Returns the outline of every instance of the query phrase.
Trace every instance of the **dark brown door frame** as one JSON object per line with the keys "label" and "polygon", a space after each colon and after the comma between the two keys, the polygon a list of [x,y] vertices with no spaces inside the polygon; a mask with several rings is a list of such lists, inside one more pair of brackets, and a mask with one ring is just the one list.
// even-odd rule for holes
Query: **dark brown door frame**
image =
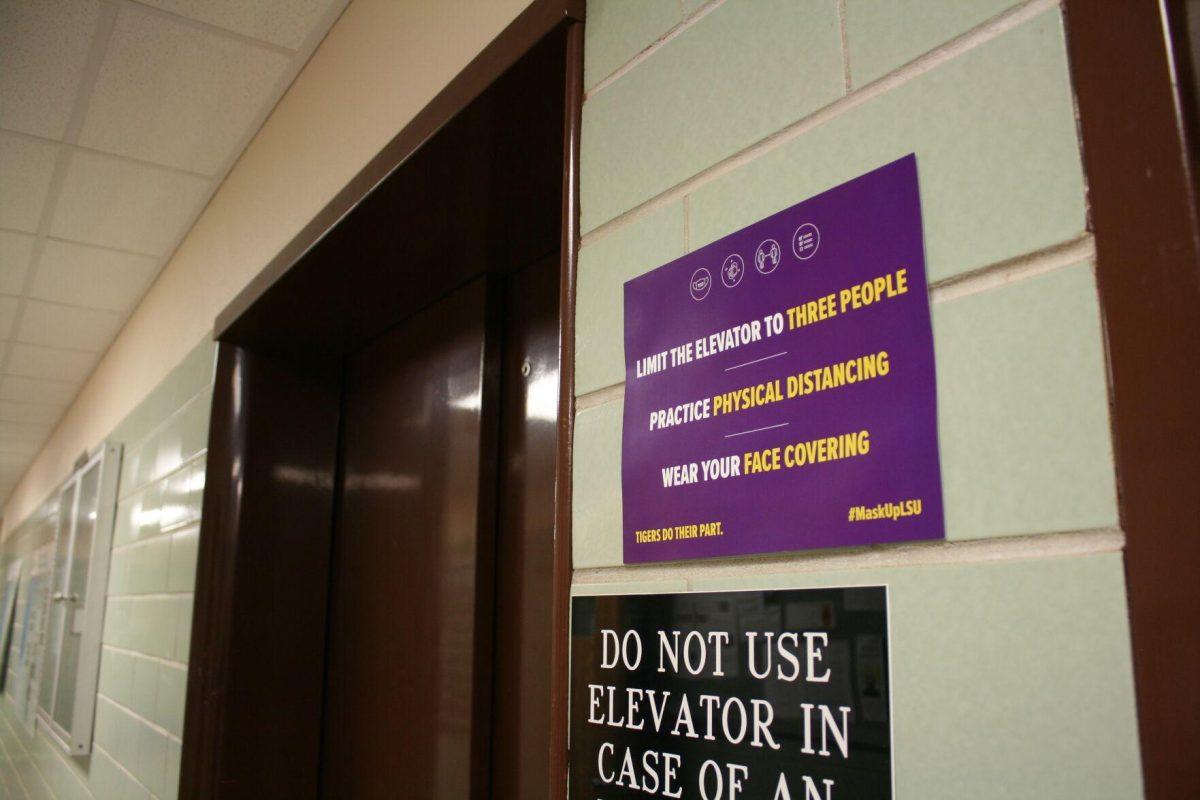
{"label": "dark brown door frame", "polygon": [[[216,318],[213,335],[219,342],[244,313],[303,256],[320,241],[376,187],[494,82],[502,74],[549,33],[564,24],[574,27],[584,21],[585,0],[533,0],[529,6],[477,56],[359,171],[235,297]],[[567,96],[568,110],[575,106],[574,116],[578,117],[582,108],[582,90],[578,94]],[[571,165],[564,165],[564,171],[577,169]],[[582,59],[582,46],[580,42],[578,57]]]}
{"label": "dark brown door frame", "polygon": [[555,601],[552,616],[553,634],[551,678],[551,709],[550,798],[565,798],[568,786],[570,591],[572,579],[572,471],[575,404],[575,326],[577,261],[580,242],[579,217],[579,154],[583,95],[583,65],[584,25],[578,22],[568,29],[566,43],[566,82],[567,106],[564,121],[564,156],[560,291],[561,329],[561,374],[558,415],[558,444],[555,497],[554,593]]}
{"label": "dark brown door frame", "polygon": [[1200,798],[1200,684],[1195,675],[1200,658],[1200,295],[1200,241],[1185,110],[1190,104],[1175,92],[1169,34],[1157,2],[1150,0],[1065,0],[1065,19],[1090,202],[1090,226],[1096,240],[1098,285],[1107,339],[1121,524],[1126,536],[1125,561],[1145,791],[1150,800]]}
{"label": "dark brown door frame", "polygon": [[[303,653],[285,630],[275,636],[242,620],[237,609],[252,608],[324,626],[327,595],[300,589],[327,577],[329,540],[307,535],[316,520],[333,521],[333,492],[340,408],[341,361],[338,342],[323,350],[319,339],[305,346],[302,359],[295,356],[296,343],[249,312],[326,240],[338,236],[338,225],[441,130],[527,54],[553,34],[564,37],[566,90],[562,154],[562,225],[560,242],[560,388],[555,497],[553,645],[549,797],[564,796],[566,783],[567,631],[571,560],[570,470],[574,407],[573,365],[575,273],[578,245],[578,169],[582,84],[583,0],[535,0],[359,172],[235,298],[215,321],[215,336],[219,342],[191,642],[180,793],[184,800],[257,796],[252,790],[267,786],[271,797],[316,797],[321,698],[323,639],[303,639]],[[332,316],[350,313],[333,298],[323,324],[333,330]],[[279,652],[288,652],[303,669],[279,669]],[[300,553],[280,565],[279,552]]]}

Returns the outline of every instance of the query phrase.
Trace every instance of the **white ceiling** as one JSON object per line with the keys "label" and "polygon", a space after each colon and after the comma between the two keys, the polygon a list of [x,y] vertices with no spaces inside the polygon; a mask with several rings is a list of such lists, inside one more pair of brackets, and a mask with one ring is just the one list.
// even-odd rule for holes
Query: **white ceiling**
{"label": "white ceiling", "polygon": [[129,315],[242,151],[349,0],[0,0],[0,500],[6,498]]}

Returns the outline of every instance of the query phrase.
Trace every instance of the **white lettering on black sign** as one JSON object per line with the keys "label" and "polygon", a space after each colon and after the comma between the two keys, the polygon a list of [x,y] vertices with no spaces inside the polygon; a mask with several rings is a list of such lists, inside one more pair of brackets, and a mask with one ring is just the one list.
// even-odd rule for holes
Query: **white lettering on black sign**
{"label": "white lettering on black sign", "polygon": [[624,798],[700,798],[704,800],[834,800],[838,798],[890,798],[892,794],[886,591],[883,586],[835,589],[575,598],[573,612],[570,794],[571,800],[620,800]]}

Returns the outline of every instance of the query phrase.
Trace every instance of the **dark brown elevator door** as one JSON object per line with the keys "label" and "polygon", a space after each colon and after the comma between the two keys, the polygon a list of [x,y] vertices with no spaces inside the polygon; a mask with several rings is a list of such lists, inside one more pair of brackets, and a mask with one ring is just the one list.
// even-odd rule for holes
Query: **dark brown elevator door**
{"label": "dark brown elevator door", "polygon": [[338,514],[333,552],[322,757],[322,792],[326,798],[470,798],[486,796],[488,712],[490,702],[491,549],[494,532],[494,349],[487,333],[487,286],[482,278],[396,327],[349,360],[346,372]]}

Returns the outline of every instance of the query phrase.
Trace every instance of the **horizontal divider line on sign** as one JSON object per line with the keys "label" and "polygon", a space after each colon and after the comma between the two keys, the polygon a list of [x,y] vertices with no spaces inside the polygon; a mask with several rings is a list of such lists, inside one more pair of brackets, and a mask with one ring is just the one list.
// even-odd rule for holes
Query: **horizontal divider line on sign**
{"label": "horizontal divider line on sign", "polygon": [[[1095,260],[1096,254],[1094,238],[1089,232],[1077,238],[1010,259],[992,264],[930,285],[930,300],[932,304],[938,304],[1003,287],[1019,281],[1039,276],[1076,264]],[[624,381],[578,396],[575,402],[576,413],[624,400]]]}
{"label": "horizontal divider line on sign", "polygon": [[1047,533],[973,540],[924,542],[895,545],[878,545],[842,550],[827,550],[726,559],[577,569],[573,574],[573,588],[601,587],[605,584],[646,581],[687,580],[691,589],[692,581],[725,578],[765,577],[793,573],[806,573],[937,565],[970,564],[1083,556],[1122,551],[1125,540],[1123,532],[1115,527],[1068,532]]}
{"label": "horizontal divider line on sign", "polygon": [[[964,53],[1013,29],[1046,11],[1059,6],[1058,0],[1030,0],[1008,10],[887,74],[850,92],[807,116],[769,135],[584,233],[580,243],[581,250],[606,236],[691,193],[700,187],[745,165],[852,109],[938,67]],[[635,59],[640,63],[656,49],[652,47]],[[588,95],[596,94],[598,87]]]}

